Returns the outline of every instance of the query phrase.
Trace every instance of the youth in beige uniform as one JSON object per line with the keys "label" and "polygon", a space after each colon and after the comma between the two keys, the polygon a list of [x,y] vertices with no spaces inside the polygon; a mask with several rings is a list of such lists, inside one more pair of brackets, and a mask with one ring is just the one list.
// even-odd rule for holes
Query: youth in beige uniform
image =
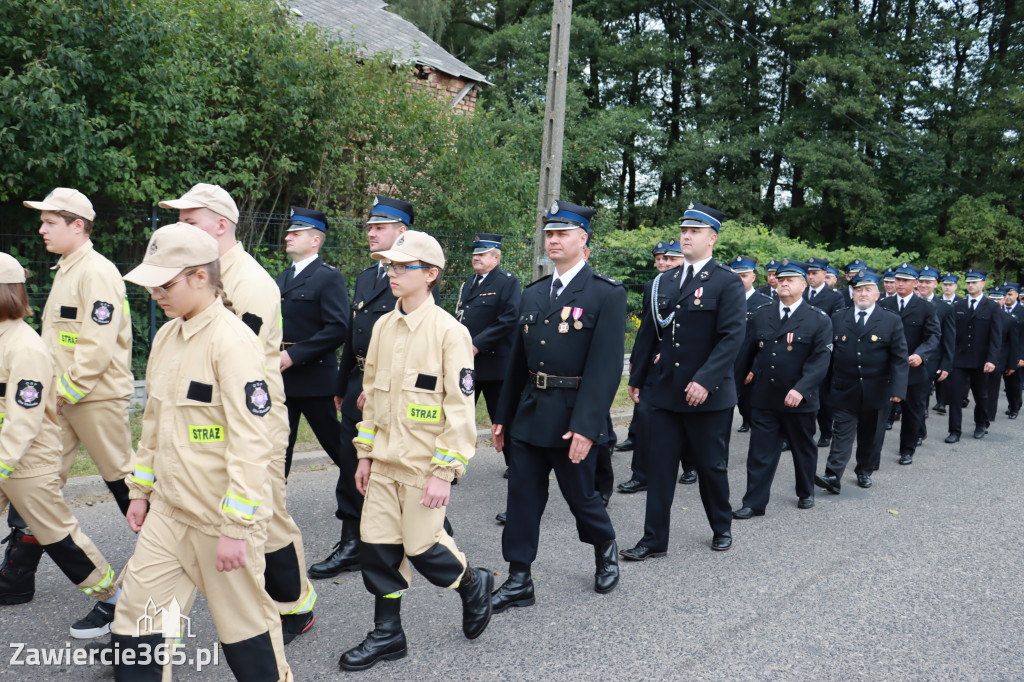
{"label": "youth in beige uniform", "polygon": [[[16,604],[30,601],[34,593],[34,570],[44,550],[72,582],[88,595],[100,600],[113,598],[117,588],[113,569],[81,528],[62,496],[60,439],[54,411],[55,372],[50,354],[40,337],[21,317],[26,312],[1,309],[0,334],[0,511],[10,502],[20,507],[31,534],[22,529],[13,529],[14,540],[7,551],[25,553],[30,560],[6,562],[0,574],[0,604]],[[24,297],[24,270],[15,258],[0,252],[0,288],[4,294],[15,291],[27,309],[27,301]]]}
{"label": "youth in beige uniform", "polygon": [[[113,627],[113,646],[124,649],[153,650],[181,625],[145,619],[149,599],[158,610],[189,603],[196,587],[206,596],[228,664],[238,680],[292,680],[284,655],[280,617],[264,586],[264,554],[268,523],[274,507],[270,466],[273,455],[266,420],[274,405],[265,375],[263,350],[252,332],[215,296],[206,307],[174,309],[184,295],[197,296],[193,289],[215,290],[213,280],[204,271],[190,276],[191,266],[217,262],[218,252],[215,240],[191,225],[176,223],[155,231],[143,263],[125,278],[153,288],[160,280],[165,292],[154,291],[154,298],[175,318],[162,327],[155,338],[147,369],[148,398],[134,472],[129,481],[132,500],[128,523],[142,526],[135,552],[128,564]],[[146,666],[119,666],[116,672],[120,680],[151,679],[157,663]],[[238,547],[234,540],[244,540],[244,562],[224,556],[225,548]]]}
{"label": "youth in beige uniform", "polygon": [[[375,324],[366,359],[363,385],[366,398],[355,442],[360,460],[355,482],[365,496],[361,520],[361,568],[365,586],[375,597],[375,628],[363,643],[342,655],[339,666],[348,670],[364,670],[379,661],[405,657],[407,646],[399,615],[402,592],[411,585],[410,563],[433,584],[458,591],[463,602],[463,631],[470,640],[480,635],[490,619],[491,573],[482,568],[471,569],[443,526],[450,487],[441,484],[444,499],[434,502],[437,480],[449,483],[464,474],[475,449],[476,437],[472,341],[468,332],[457,320],[434,303],[422,274],[425,263],[440,273],[446,259],[437,240],[422,232],[406,231],[391,249],[373,254],[373,258],[403,263],[402,272],[389,271],[399,303]],[[409,291],[417,282],[420,290]]]}
{"label": "youth in beige uniform", "polygon": [[212,235],[219,242],[221,277],[224,289],[238,316],[261,340],[266,360],[266,372],[272,407],[265,421],[273,446],[271,467],[274,503],[266,545],[266,590],[277,603],[284,622],[284,636],[286,644],[310,628],[314,621],[313,610],[317,596],[305,573],[305,557],[301,531],[286,509],[285,465],[289,430],[283,380],[280,369],[280,354],[283,337],[280,307],[281,292],[271,277],[234,237],[234,228],[238,220],[238,209],[229,194],[222,187],[199,183],[178,200],[160,202],[162,207],[179,209],[182,220],[193,224],[208,233],[217,230],[220,220],[211,220],[207,210],[228,221],[231,231]]}

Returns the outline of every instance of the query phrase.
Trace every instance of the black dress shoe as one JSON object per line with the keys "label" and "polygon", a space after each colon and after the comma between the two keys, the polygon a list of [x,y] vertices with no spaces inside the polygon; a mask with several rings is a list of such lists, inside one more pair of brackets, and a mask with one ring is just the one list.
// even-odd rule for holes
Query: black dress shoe
{"label": "black dress shoe", "polygon": [[622,494],[630,494],[647,490],[647,484],[636,480],[637,479],[631,479],[623,483],[622,483],[617,486],[618,491]]}
{"label": "black dress shoe", "polygon": [[964,398],[962,402],[962,408],[966,409],[969,405],[970,403],[970,399],[968,398]]}
{"label": "black dress shoe", "polygon": [[988,432],[987,428],[981,427],[977,427],[973,435],[974,439],[981,439],[985,437]]}
{"label": "black dress shoe", "polygon": [[783,439],[780,447],[780,451],[782,452],[789,451],[791,448],[789,443],[788,440]]}
{"label": "black dress shoe", "polygon": [[750,428],[749,424],[748,424],[745,420],[737,430],[738,433],[744,433],[749,432]]}
{"label": "black dress shoe", "polygon": [[509,477],[509,467],[506,467],[505,471],[504,469],[503,477],[504,479],[508,479]]}
{"label": "black dress shoe", "polygon": [[618,552],[616,543],[614,539],[595,547],[595,576],[594,591],[600,594],[610,593],[616,586],[619,580],[618,557]]}
{"label": "black dress shoe", "polygon": [[501,613],[511,607],[528,607],[535,603],[534,586],[530,572],[521,571],[510,571],[508,578],[500,587],[491,594],[492,613]]}
{"label": "black dress shoe", "polygon": [[1011,414],[1011,411],[1008,407],[1004,412],[1005,415],[1008,416]]}
{"label": "black dress shoe", "polygon": [[463,604],[463,631],[466,638],[471,640],[479,637],[487,626],[492,614],[491,593],[493,589],[494,576],[489,570],[482,568],[473,568],[466,571],[471,581],[463,580],[457,589]]}
{"label": "black dress shoe", "polygon": [[600,492],[599,494],[605,508],[607,508],[609,504],[612,493],[609,491],[607,492]]}
{"label": "black dress shoe", "polygon": [[765,516],[765,510],[757,510],[747,507],[743,507],[736,510],[732,511],[732,518],[743,520],[749,519],[755,516]]}
{"label": "black dress shoe", "polygon": [[893,428],[893,422],[889,420],[886,424],[885,429],[887,431],[891,431]]}
{"label": "black dress shoe", "polygon": [[809,509],[814,507],[815,501],[813,496],[809,496],[811,497],[799,498],[797,506],[800,509]]}
{"label": "black dress shoe", "polygon": [[407,656],[407,641],[402,627],[399,614],[402,598],[390,599],[383,597],[375,597],[375,626],[360,645],[345,652],[339,660],[339,666],[343,669],[351,671],[367,670],[381,660],[397,660]]}
{"label": "black dress shoe", "polygon": [[679,483],[689,485],[697,482],[697,474],[695,470],[693,471],[684,471],[679,479]]}
{"label": "black dress shoe", "polygon": [[816,447],[821,448],[826,448],[830,446],[832,438],[830,437],[822,437],[816,442]]}
{"label": "black dress shoe", "polygon": [[827,473],[821,476],[815,476],[815,484],[833,494],[840,495],[841,487],[841,483],[838,476]]}
{"label": "black dress shoe", "polygon": [[960,438],[959,434],[950,433],[944,440],[945,443],[950,444],[959,442]]}
{"label": "black dress shoe", "polygon": [[656,551],[637,542],[637,545],[630,549],[620,551],[619,554],[622,558],[633,561],[643,561],[648,559],[666,556],[667,552],[663,551]]}
{"label": "black dress shoe", "polygon": [[862,488],[870,488],[872,485],[872,480],[869,474],[857,474],[857,479],[858,485]]}
{"label": "black dress shoe", "polygon": [[311,629],[315,622],[315,615],[311,612],[296,614],[288,614],[281,617],[283,645],[289,645],[295,638]]}
{"label": "black dress shoe", "polygon": [[1012,420],[1014,420],[1019,417],[1018,416],[1019,413],[1016,411],[1014,411],[1009,413],[1008,418]]}
{"label": "black dress shoe", "polygon": [[946,406],[942,404],[937,404],[931,409],[939,414],[946,415]]}
{"label": "black dress shoe", "polygon": [[732,545],[732,540],[731,535],[725,534],[720,535],[715,535],[713,538],[711,548],[716,551],[725,551],[730,549]]}
{"label": "black dress shoe", "polygon": [[634,442],[632,438],[627,438],[627,439],[617,444],[614,448],[615,451],[621,452],[626,451],[630,451],[634,449]]}
{"label": "black dress shoe", "polygon": [[913,458],[910,453],[901,453],[898,462],[901,465],[907,465],[912,464]]}
{"label": "black dress shoe", "polygon": [[506,521],[506,513],[504,511],[496,515],[495,519],[499,525],[505,525]]}
{"label": "black dress shoe", "polygon": [[340,540],[333,549],[331,554],[323,561],[311,565],[308,571],[308,577],[314,579],[325,579],[334,577],[345,571],[360,571],[359,556],[360,547],[359,524],[358,520],[344,520]]}

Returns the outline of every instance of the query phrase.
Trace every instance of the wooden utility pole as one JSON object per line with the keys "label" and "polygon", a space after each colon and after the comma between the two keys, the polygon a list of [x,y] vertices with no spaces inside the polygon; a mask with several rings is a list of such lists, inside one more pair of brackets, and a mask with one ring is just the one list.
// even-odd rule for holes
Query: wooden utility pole
{"label": "wooden utility pole", "polygon": [[549,57],[549,65],[543,136],[534,249],[534,279],[542,277],[551,272],[551,262],[545,253],[543,219],[550,207],[560,194],[560,177],[562,164],[564,125],[572,4],[572,0],[554,0]]}

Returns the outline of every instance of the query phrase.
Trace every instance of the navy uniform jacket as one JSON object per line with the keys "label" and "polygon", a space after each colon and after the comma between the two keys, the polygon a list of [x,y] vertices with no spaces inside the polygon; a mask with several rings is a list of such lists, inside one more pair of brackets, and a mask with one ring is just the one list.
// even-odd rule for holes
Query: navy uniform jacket
{"label": "navy uniform jacket", "polygon": [[[378,265],[374,264],[357,275],[352,302],[348,341],[345,345],[340,362],[334,396],[343,397],[342,415],[357,422],[361,420],[361,413],[357,406],[357,400],[362,390],[363,371],[360,367],[357,358],[365,358],[374,326],[380,317],[393,310],[397,299],[392,292],[389,277],[385,274],[378,283],[377,278]],[[436,285],[432,291],[434,302],[439,303],[439,291]]]}
{"label": "navy uniform jacket", "polygon": [[957,368],[968,369],[982,369],[985,363],[999,364],[1002,347],[1003,322],[1005,317],[1000,305],[983,296],[972,314],[967,298],[955,302],[953,306],[956,323],[956,348],[953,365]]}
{"label": "navy uniform jacket", "polygon": [[858,333],[856,322],[856,308],[842,310],[832,316],[833,346],[830,393],[828,400],[833,407],[856,412],[887,408],[891,397],[906,398],[909,369],[907,342],[899,316],[877,305],[866,323],[863,332]]}
{"label": "navy uniform jacket", "polygon": [[777,293],[771,287],[771,286],[767,284],[757,289],[757,292],[761,294],[774,301],[778,301]]}
{"label": "navy uniform jacket", "polygon": [[853,308],[854,306],[851,290],[849,286],[845,286],[838,292],[841,296],[843,301],[842,306],[844,308]]}
{"label": "navy uniform jacket", "polygon": [[[568,431],[578,432],[600,444],[609,440],[607,416],[621,380],[625,333],[626,293],[622,285],[584,266],[565,287],[553,305],[549,304],[551,275],[537,280],[523,291],[518,320],[495,421],[505,426],[506,433],[522,441],[541,447],[568,447],[570,442],[561,438]],[[579,388],[540,388],[531,382],[531,372],[561,377],[581,377]],[[568,308],[566,332],[559,332],[564,308]],[[579,319],[574,319],[574,309],[580,309]]]}
{"label": "navy uniform jacket", "polygon": [[935,371],[929,371],[932,359],[939,356],[941,337],[941,328],[936,311],[933,305],[914,293],[901,314],[899,310],[900,297],[888,298],[878,304],[883,308],[900,316],[904,331],[909,355],[918,354],[924,362],[917,367],[909,367],[908,385],[916,385],[929,382]]}
{"label": "navy uniform jacket", "polygon": [[1019,357],[1019,330],[1014,317],[1003,309],[1003,311],[1006,316],[1003,321],[1002,330],[1002,337],[1000,358],[996,365],[995,373],[1002,373],[1008,369],[1017,369],[1017,361]]}
{"label": "navy uniform jacket", "polygon": [[[821,291],[816,295],[812,305],[825,313],[827,317],[844,308],[846,304],[843,299],[843,296],[826,285],[824,285]],[[812,290],[808,287],[805,291],[803,296],[804,302],[810,302],[809,297]]]}
{"label": "navy uniform jacket", "polygon": [[521,287],[517,278],[506,270],[496,267],[488,273],[476,291],[470,292],[474,274],[461,285],[455,315],[467,328],[471,335],[473,344],[479,351],[475,358],[475,378],[479,381],[500,380],[504,378],[505,369],[511,349],[513,333],[517,326],[521,293]]}
{"label": "navy uniform jacket", "polygon": [[[733,368],[743,345],[746,328],[746,305],[743,285],[738,275],[711,258],[684,289],[679,288],[685,272],[685,264],[661,274],[656,305],[663,320],[674,313],[675,317],[665,328],[660,327],[649,310],[645,311],[634,348],[634,362],[629,385],[642,388],[649,372],[654,375],[644,397],[652,407],[684,413],[715,411],[732,408],[738,402]],[[703,404],[691,407],[685,400],[685,388],[692,380],[710,392]],[[658,363],[652,364],[657,355]]]}
{"label": "navy uniform jacket", "polygon": [[1017,303],[1009,313],[1013,319],[1017,328],[1018,334],[1017,360],[1024,359],[1024,305]]}
{"label": "navy uniform jacket", "polygon": [[956,332],[954,312],[952,306],[941,301],[939,297],[933,296],[930,301],[936,313],[940,328],[940,341],[939,352],[933,355],[928,364],[928,375],[933,378],[939,370],[951,373],[953,357],[955,350],[955,336]]}
{"label": "navy uniform jacket", "polygon": [[[821,311],[809,305],[805,301],[794,310],[786,323],[782,323],[779,302],[759,308],[751,318],[743,370],[755,374],[750,386],[751,406],[755,408],[796,413],[806,412],[815,413],[821,408],[819,390],[828,371],[831,353],[832,326],[828,317]],[[796,390],[804,397],[796,408],[785,407],[784,400],[790,390]]]}
{"label": "navy uniform jacket", "polygon": [[344,276],[335,268],[318,257],[303,268],[286,287],[285,282],[286,270],[278,275],[277,284],[281,292],[281,308],[284,347],[294,364],[282,373],[286,396],[306,397],[311,396],[333,396],[335,388],[335,376],[337,368],[336,351],[344,342],[348,334],[349,312],[348,294]]}
{"label": "navy uniform jacket", "polygon": [[[645,283],[640,314],[641,320],[644,315],[650,313],[652,291],[654,279],[651,279]],[[636,348],[635,342],[629,357],[629,364],[631,365],[635,362]]]}
{"label": "navy uniform jacket", "polygon": [[[756,290],[746,299],[747,307],[744,349],[748,348],[751,341],[752,328],[751,321],[754,312],[761,307],[771,305],[778,302]],[[746,353],[742,349],[737,357],[734,367],[734,377],[736,380],[737,387],[742,386],[746,375],[749,372],[745,370]]]}

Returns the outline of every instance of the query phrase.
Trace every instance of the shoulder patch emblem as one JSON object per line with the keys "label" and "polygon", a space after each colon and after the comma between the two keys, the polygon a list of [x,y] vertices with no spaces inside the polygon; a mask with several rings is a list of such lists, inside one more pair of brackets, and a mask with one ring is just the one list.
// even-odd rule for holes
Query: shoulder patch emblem
{"label": "shoulder patch emblem", "polygon": [[250,412],[261,417],[267,414],[271,408],[271,401],[266,382],[262,380],[245,383],[246,405]]}
{"label": "shoulder patch emblem", "polygon": [[15,399],[17,404],[25,408],[33,408],[39,405],[41,401],[42,391],[43,386],[40,382],[28,380],[21,380],[18,384],[18,389]]}
{"label": "shoulder patch emblem", "polygon": [[111,321],[114,310],[114,306],[108,302],[96,301],[93,306],[92,316],[92,320],[99,325],[108,325]]}
{"label": "shoulder patch emblem", "polygon": [[459,383],[461,392],[468,397],[473,394],[475,389],[475,370],[470,368],[463,368],[460,373],[460,379]]}
{"label": "shoulder patch emblem", "polygon": [[263,322],[262,318],[256,315],[247,312],[241,316],[241,320],[258,336],[262,328]]}

